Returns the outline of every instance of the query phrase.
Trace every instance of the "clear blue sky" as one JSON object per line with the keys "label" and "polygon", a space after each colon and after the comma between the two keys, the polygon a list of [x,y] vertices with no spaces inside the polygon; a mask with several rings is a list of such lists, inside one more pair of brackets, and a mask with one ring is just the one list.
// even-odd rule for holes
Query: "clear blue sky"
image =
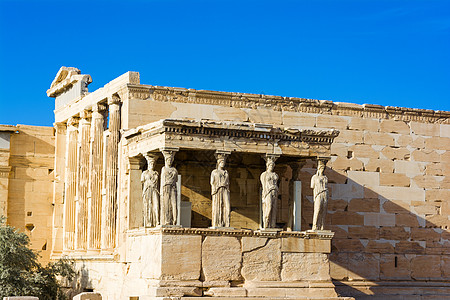
{"label": "clear blue sky", "polygon": [[138,1],[12,1],[0,0],[0,124],[52,125],[54,101],[45,94],[58,70],[62,65],[77,67],[94,78],[89,91],[95,90],[126,71],[140,71],[141,83],[202,89],[270,94],[357,103],[366,103],[450,111],[450,0],[405,1],[394,0],[290,1],[201,0],[181,1],[170,0]]}

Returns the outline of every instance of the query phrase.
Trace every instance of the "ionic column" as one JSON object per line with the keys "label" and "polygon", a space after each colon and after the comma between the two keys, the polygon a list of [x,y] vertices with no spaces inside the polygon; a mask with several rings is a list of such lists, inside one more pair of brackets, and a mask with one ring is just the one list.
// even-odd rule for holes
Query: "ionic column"
{"label": "ionic column", "polygon": [[109,128],[110,134],[108,138],[106,164],[106,202],[104,206],[104,214],[102,217],[103,222],[102,239],[102,249],[107,249],[112,250],[115,246],[116,225],[117,217],[117,185],[118,163],[118,146],[120,135],[120,99],[114,96],[108,99],[109,111]]}
{"label": "ionic column", "polygon": [[88,202],[89,180],[89,170],[90,148],[90,127],[91,123],[90,118],[90,112],[84,110],[80,115],[81,119],[78,126],[80,147],[78,163],[78,183],[77,196],[76,211],[77,209],[76,218],[76,250],[85,250],[87,246],[88,210]]}
{"label": "ionic column", "polygon": [[91,157],[90,176],[90,192],[91,196],[88,210],[89,212],[89,220],[88,249],[93,250],[98,250],[101,246],[101,223],[102,201],[103,164],[103,143],[104,121],[104,116],[103,111],[107,108],[103,105],[98,104],[93,107],[91,131],[91,146],[90,153]]}
{"label": "ionic column", "polygon": [[78,130],[77,128],[78,118],[73,117],[68,120],[66,140],[65,170],[65,187],[64,210],[64,250],[74,250],[75,234],[75,200],[77,188],[77,142]]}

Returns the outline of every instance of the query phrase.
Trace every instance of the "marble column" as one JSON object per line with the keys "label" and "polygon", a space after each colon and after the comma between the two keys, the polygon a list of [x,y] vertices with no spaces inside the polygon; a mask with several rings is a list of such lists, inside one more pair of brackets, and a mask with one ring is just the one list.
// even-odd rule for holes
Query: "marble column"
{"label": "marble column", "polygon": [[77,123],[79,118],[73,117],[68,120],[67,127],[65,165],[65,186],[64,209],[64,250],[73,250],[75,245],[75,202],[77,187],[77,175],[78,133]]}
{"label": "marble column", "polygon": [[104,110],[107,108],[103,105],[98,104],[93,106],[91,132],[91,146],[90,153],[91,157],[90,164],[90,202],[88,212],[89,218],[88,249],[91,250],[98,250],[101,246],[101,223],[102,201],[103,164],[103,145],[104,119]]}
{"label": "marble column", "polygon": [[299,161],[291,163],[290,166],[292,170],[292,178],[289,184],[290,195],[289,204],[289,212],[288,228],[294,231],[301,231],[301,213],[302,209],[301,202],[302,201],[301,196],[302,191],[301,190],[300,172],[302,168],[306,162],[305,160],[299,160]]}
{"label": "marble column", "polygon": [[117,185],[118,163],[118,146],[120,138],[120,98],[113,96],[108,98],[109,112],[109,134],[107,146],[106,169],[106,199],[104,207],[104,216],[102,216],[103,223],[102,228],[102,249],[111,250],[115,247],[116,226],[117,220]]}
{"label": "marble column", "polygon": [[87,246],[88,215],[88,202],[89,180],[90,143],[90,129],[91,121],[90,119],[91,115],[89,111],[83,111],[79,114],[81,118],[78,126],[79,136],[79,142],[80,146],[78,164],[78,186],[77,191],[76,214],[76,250],[86,250]]}

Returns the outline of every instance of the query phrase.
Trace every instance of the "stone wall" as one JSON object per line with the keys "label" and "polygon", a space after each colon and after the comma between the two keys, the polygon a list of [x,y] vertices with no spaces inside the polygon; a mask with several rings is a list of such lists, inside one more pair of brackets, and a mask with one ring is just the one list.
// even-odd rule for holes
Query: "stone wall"
{"label": "stone wall", "polygon": [[[362,106],[351,104],[303,99],[297,99],[298,107],[292,105],[289,98],[242,94],[199,91],[156,87],[152,88],[143,87],[132,92],[128,101],[128,129],[164,118],[187,118],[264,123],[296,128],[339,129],[340,134],[332,145],[332,156],[325,173],[329,178],[330,197],[327,228],[337,233],[332,243],[331,272],[334,279],[347,283],[362,280],[382,281],[387,280],[431,280],[440,281],[449,279],[450,257],[449,215],[450,211],[450,180],[447,175],[450,169],[450,129],[448,113],[366,105]],[[302,230],[310,229],[312,221],[312,192],[309,186],[310,180],[316,169],[315,162],[307,160],[299,175],[302,185]],[[154,91],[146,93],[146,89]]]}
{"label": "stone wall", "polygon": [[204,229],[160,228],[158,229],[142,229],[129,231],[126,246],[126,257],[121,264],[114,263],[111,257],[105,257],[101,260],[97,258],[79,260],[78,265],[85,277],[81,282],[88,288],[93,288],[102,292],[102,296],[107,299],[127,299],[131,297],[139,297],[143,299],[164,299],[168,297],[194,296],[237,297],[296,298],[300,295],[326,298],[336,296],[329,272],[330,235],[326,237],[320,237],[315,234],[295,236],[287,232],[273,232],[265,236],[261,233],[244,230],[220,230]]}
{"label": "stone wall", "polygon": [[41,256],[40,261],[46,264],[50,259],[50,254],[52,247],[52,209],[54,154],[54,135],[52,127],[44,127],[21,125],[16,125],[16,133],[11,133],[10,142],[10,148],[9,165],[11,169],[9,176],[7,222],[10,225],[28,234],[31,241],[31,248],[39,251]]}

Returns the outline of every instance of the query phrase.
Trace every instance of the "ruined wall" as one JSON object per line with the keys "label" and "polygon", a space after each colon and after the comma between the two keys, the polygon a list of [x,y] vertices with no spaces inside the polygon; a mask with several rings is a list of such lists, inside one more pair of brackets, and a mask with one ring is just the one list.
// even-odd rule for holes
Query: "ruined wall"
{"label": "ruined wall", "polygon": [[[124,127],[130,128],[165,118],[189,118],[264,123],[287,127],[327,129],[334,128],[342,131],[332,146],[332,156],[326,171],[329,180],[330,195],[327,228],[337,233],[332,241],[331,268],[332,277],[349,285],[358,280],[384,281],[389,280],[448,280],[450,276],[450,247],[449,218],[450,180],[448,176],[450,163],[450,129],[448,113],[367,105],[363,106],[325,101],[230,93],[184,90],[167,88],[160,92],[157,87],[151,94],[147,87],[133,90],[126,105],[127,109]],[[312,192],[309,186],[310,180],[316,169],[315,161],[306,161],[299,175],[302,185],[302,230],[310,229],[312,221]]]}
{"label": "ruined wall", "polygon": [[45,264],[49,261],[52,241],[52,205],[54,157],[54,136],[52,127],[44,127],[21,125],[16,126],[17,132],[11,134],[10,143],[10,150],[9,165],[11,169],[9,178],[7,223],[12,226],[28,234],[31,241],[31,248],[39,251],[41,256],[40,261]]}

